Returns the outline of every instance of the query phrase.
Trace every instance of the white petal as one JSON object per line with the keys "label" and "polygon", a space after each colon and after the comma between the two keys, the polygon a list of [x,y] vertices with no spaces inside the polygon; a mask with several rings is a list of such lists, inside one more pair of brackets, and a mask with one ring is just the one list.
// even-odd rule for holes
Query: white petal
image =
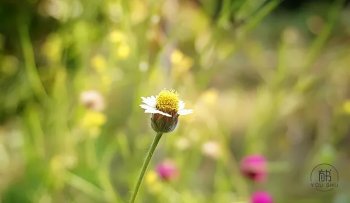
{"label": "white petal", "polygon": [[152,97],[141,97],[143,101],[142,102],[150,106],[155,107],[156,105],[156,97],[154,96],[150,96]]}
{"label": "white petal", "polygon": [[161,114],[166,116],[169,117],[173,117],[171,115],[163,112],[156,109],[148,109],[144,112],[147,113],[153,113],[151,114],[156,113]]}
{"label": "white petal", "polygon": [[182,101],[180,101],[179,104],[179,110],[180,110],[184,109],[185,105],[186,104]]}
{"label": "white petal", "polygon": [[173,117],[169,114],[161,111],[156,112],[158,113],[165,116],[169,117]]}
{"label": "white petal", "polygon": [[155,108],[146,104],[141,104],[140,107],[146,110],[149,109],[153,109]]}
{"label": "white petal", "polygon": [[148,100],[148,97],[141,97],[142,101],[145,102],[143,101]]}
{"label": "white petal", "polygon": [[151,97],[140,97],[142,98],[142,102],[143,102],[145,103],[149,101]]}
{"label": "white petal", "polygon": [[180,109],[178,112],[179,115],[187,115],[193,113],[193,110],[191,109]]}
{"label": "white petal", "polygon": [[150,99],[148,104],[153,107],[156,107],[156,97],[152,96]]}
{"label": "white petal", "polygon": [[145,102],[146,102],[150,100],[152,98],[150,97],[141,97],[144,103]]}

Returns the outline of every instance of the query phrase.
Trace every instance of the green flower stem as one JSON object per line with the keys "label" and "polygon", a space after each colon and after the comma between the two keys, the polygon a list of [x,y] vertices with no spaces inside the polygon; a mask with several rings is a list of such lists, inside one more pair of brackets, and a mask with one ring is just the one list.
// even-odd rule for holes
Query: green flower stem
{"label": "green flower stem", "polygon": [[130,202],[130,203],[134,203],[139,189],[145,173],[151,159],[156,148],[163,133],[157,133],[157,134],[154,139],[152,144],[147,154],[143,164],[142,167],[140,174],[131,199]]}

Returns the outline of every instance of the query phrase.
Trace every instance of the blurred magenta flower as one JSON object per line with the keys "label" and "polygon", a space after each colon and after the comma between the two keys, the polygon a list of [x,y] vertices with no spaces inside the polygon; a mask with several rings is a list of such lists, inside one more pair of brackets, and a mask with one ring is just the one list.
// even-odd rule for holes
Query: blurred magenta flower
{"label": "blurred magenta flower", "polygon": [[260,191],[256,191],[258,192],[253,193],[251,197],[251,203],[273,203],[273,200],[271,196],[268,192]]}
{"label": "blurred magenta flower", "polygon": [[157,165],[156,170],[157,172],[159,177],[163,180],[167,181],[175,179],[178,175],[178,169],[175,164],[171,161],[169,160],[167,160]]}
{"label": "blurred magenta flower", "polygon": [[266,180],[267,176],[267,162],[264,156],[260,155],[251,155],[244,157],[240,164],[240,168],[243,175],[256,182],[263,182]]}

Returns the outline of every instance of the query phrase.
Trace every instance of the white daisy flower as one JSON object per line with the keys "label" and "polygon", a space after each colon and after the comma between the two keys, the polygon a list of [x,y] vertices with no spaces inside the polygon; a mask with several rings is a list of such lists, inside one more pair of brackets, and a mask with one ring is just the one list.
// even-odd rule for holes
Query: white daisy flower
{"label": "white daisy flower", "polygon": [[179,99],[178,95],[175,91],[171,90],[163,90],[157,95],[159,96],[142,97],[142,104],[139,106],[144,109],[146,113],[152,114],[152,125],[153,129],[157,132],[169,132],[173,130],[176,126],[179,115],[184,115],[191,114],[193,111],[190,109],[185,109],[185,103]]}
{"label": "white daisy flower", "polygon": [[175,116],[176,114],[181,115],[185,115],[190,114],[194,111],[190,109],[185,109],[185,103],[182,101],[178,99],[178,94],[174,91],[164,90],[162,91],[161,91],[157,97],[153,96],[147,97],[141,97],[142,99],[143,104],[140,104],[141,108],[145,109],[145,113],[149,113],[153,114],[157,113],[169,117]]}

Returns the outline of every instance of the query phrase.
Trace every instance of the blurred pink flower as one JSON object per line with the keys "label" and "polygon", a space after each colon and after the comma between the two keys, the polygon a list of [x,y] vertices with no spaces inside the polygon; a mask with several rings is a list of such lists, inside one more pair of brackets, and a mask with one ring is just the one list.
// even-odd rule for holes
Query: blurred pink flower
{"label": "blurred pink flower", "polygon": [[256,182],[263,182],[266,180],[267,176],[267,162],[264,156],[260,155],[251,155],[244,157],[240,164],[240,168],[243,175]]}
{"label": "blurred pink flower", "polygon": [[273,200],[271,196],[268,192],[260,191],[256,191],[258,192],[253,193],[251,197],[251,203],[273,203]]}
{"label": "blurred pink flower", "polygon": [[178,170],[176,166],[172,161],[168,160],[167,160],[157,165],[156,170],[158,174],[159,177],[163,180],[167,181],[175,179],[178,175]]}

